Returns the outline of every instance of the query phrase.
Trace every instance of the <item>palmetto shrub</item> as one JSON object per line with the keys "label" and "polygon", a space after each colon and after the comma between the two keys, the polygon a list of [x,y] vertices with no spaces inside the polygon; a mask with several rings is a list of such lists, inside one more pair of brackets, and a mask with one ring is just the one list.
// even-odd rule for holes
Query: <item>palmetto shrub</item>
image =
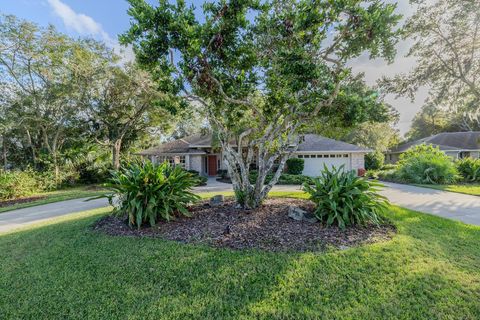
{"label": "palmetto shrub", "polygon": [[480,181],[480,159],[466,158],[456,161],[456,167],[459,173],[464,180],[464,181],[471,182],[476,182]]}
{"label": "palmetto shrub", "polygon": [[112,193],[106,195],[109,199],[110,203],[115,207],[114,212],[115,214],[128,217],[129,226],[136,226],[139,228],[144,224],[148,223],[152,226],[161,220],[169,221],[179,214],[189,216],[188,206],[200,198],[191,192],[192,188],[198,184],[197,178],[192,174],[179,167],[173,167],[169,163],[155,164],[147,161],[142,163],[136,162],[127,165],[119,170],[112,173],[112,177],[107,186],[112,189]]}
{"label": "palmetto shrub", "polygon": [[325,166],[319,177],[313,179],[313,185],[305,184],[303,186],[304,190],[310,195],[309,199],[315,203],[315,214],[319,220],[324,222],[328,225],[336,225],[342,229],[353,225],[371,222],[377,224],[381,221],[379,214],[387,208],[388,204],[388,200],[377,193],[379,184],[357,176],[354,171],[345,171],[343,166],[337,168],[333,167],[330,169]]}
{"label": "palmetto shrub", "polygon": [[412,148],[400,156],[400,160],[396,174],[399,180],[406,182],[422,184],[445,184],[454,183],[458,178],[458,172],[451,158],[441,151],[436,147],[422,144]]}

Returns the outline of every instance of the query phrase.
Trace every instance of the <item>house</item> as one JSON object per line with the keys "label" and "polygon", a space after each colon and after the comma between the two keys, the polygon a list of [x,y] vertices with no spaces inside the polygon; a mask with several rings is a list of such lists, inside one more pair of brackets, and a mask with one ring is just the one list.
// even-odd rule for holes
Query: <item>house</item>
{"label": "house", "polygon": [[[161,162],[168,161],[172,164],[181,166],[188,170],[194,170],[205,176],[215,176],[218,170],[226,170],[226,166],[222,160],[222,151],[218,148],[212,146],[212,134],[196,134],[184,138],[165,143],[155,147],[139,152],[139,155],[149,159],[153,162]],[[357,171],[364,168],[364,158],[365,154],[372,151],[361,147],[313,134],[304,134],[297,149],[292,156],[304,159],[304,167],[303,174],[310,176],[318,176],[324,165],[330,166],[337,166],[344,165],[346,170],[353,170]]]}
{"label": "house", "polygon": [[396,163],[399,159],[400,155],[412,147],[417,145],[424,144],[431,145],[438,148],[446,154],[455,159],[459,159],[467,157],[479,158],[480,146],[480,131],[474,132],[449,132],[441,133],[425,138],[399,145],[398,147],[386,153],[386,161],[390,163]]}

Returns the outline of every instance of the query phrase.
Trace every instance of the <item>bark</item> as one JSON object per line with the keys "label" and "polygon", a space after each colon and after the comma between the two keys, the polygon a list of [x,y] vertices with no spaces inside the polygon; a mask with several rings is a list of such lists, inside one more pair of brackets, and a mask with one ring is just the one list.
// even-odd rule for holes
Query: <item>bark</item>
{"label": "bark", "polygon": [[[283,139],[276,136],[279,131],[283,131],[284,127],[281,125],[275,127],[270,126],[261,138],[250,140],[246,145],[242,144],[246,136],[250,134],[250,130],[241,134],[238,139],[238,148],[236,149],[230,145],[228,132],[223,132],[220,136],[223,151],[228,172],[231,178],[233,187],[238,205],[245,209],[252,209],[260,206],[272,188],[278,181],[284,169],[287,160],[298,144],[295,133],[298,126],[294,125],[287,128],[288,133],[287,138]],[[250,167],[256,157],[257,172],[258,176],[254,184],[249,181],[250,171]],[[279,139],[279,147],[273,152],[269,151],[265,144],[274,139]],[[272,179],[266,184],[266,178],[269,173],[273,173]],[[273,171],[276,159],[278,162],[278,167]],[[295,147],[290,147],[293,143]]]}
{"label": "bark", "polygon": [[122,139],[118,139],[114,141],[112,148],[112,164],[114,169],[117,170],[120,168],[120,154],[122,142]]}
{"label": "bark", "polygon": [[7,144],[5,135],[2,139],[2,154],[3,164],[4,170],[7,170],[8,168],[7,149]]}

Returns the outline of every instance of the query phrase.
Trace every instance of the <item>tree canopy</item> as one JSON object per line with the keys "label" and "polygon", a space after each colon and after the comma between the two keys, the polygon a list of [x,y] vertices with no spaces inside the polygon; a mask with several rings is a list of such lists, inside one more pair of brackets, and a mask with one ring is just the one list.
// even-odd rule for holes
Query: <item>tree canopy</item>
{"label": "tree canopy", "polygon": [[[417,62],[416,66],[411,72],[397,75],[391,79],[384,79],[381,83],[387,91],[413,98],[420,87],[426,87],[429,93],[425,108],[430,110],[434,108],[439,109],[438,113],[446,109],[451,123],[456,122],[460,130],[480,130],[480,124],[480,87],[477,79],[480,69],[480,1],[467,1],[445,0],[426,1],[412,0],[412,4],[418,5],[417,12],[406,23],[404,37],[413,39],[414,43],[407,56],[415,57]],[[421,121],[427,112],[423,111],[414,121]]]}
{"label": "tree canopy", "polygon": [[[227,166],[240,204],[245,207],[254,207],[259,204],[279,177],[292,146],[297,142],[299,129],[304,122],[321,113],[328,113],[351,72],[345,63],[367,51],[371,58],[381,57],[391,61],[394,56],[398,33],[395,28],[400,17],[394,13],[395,6],[378,0],[364,1],[351,0],[333,1],[268,1],[240,0],[209,2],[203,3],[203,17],[196,17],[194,8],[183,1],[172,2],[161,0],[155,8],[142,0],[130,0],[131,28],[120,37],[122,43],[132,43],[138,60],[156,79],[161,89],[176,95],[180,99],[196,101],[203,105],[211,123],[215,128],[225,154]],[[253,186],[249,181],[249,166],[255,161],[258,166],[258,179]],[[274,169],[275,173],[270,183],[265,184],[265,175]],[[233,138],[238,142],[236,148],[229,143]]]}

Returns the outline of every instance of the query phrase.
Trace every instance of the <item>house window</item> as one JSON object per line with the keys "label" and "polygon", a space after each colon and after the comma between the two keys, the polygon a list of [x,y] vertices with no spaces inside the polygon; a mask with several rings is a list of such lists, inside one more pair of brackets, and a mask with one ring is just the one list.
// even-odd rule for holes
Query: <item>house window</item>
{"label": "house window", "polygon": [[323,158],[323,155],[322,154],[318,154],[317,157],[318,158]]}
{"label": "house window", "polygon": [[299,156],[298,154],[298,158],[303,159],[304,157],[304,156],[300,154]]}
{"label": "house window", "polygon": [[343,157],[348,158],[348,154],[344,154]]}
{"label": "house window", "polygon": [[310,158],[310,155],[304,155],[304,158]]}

